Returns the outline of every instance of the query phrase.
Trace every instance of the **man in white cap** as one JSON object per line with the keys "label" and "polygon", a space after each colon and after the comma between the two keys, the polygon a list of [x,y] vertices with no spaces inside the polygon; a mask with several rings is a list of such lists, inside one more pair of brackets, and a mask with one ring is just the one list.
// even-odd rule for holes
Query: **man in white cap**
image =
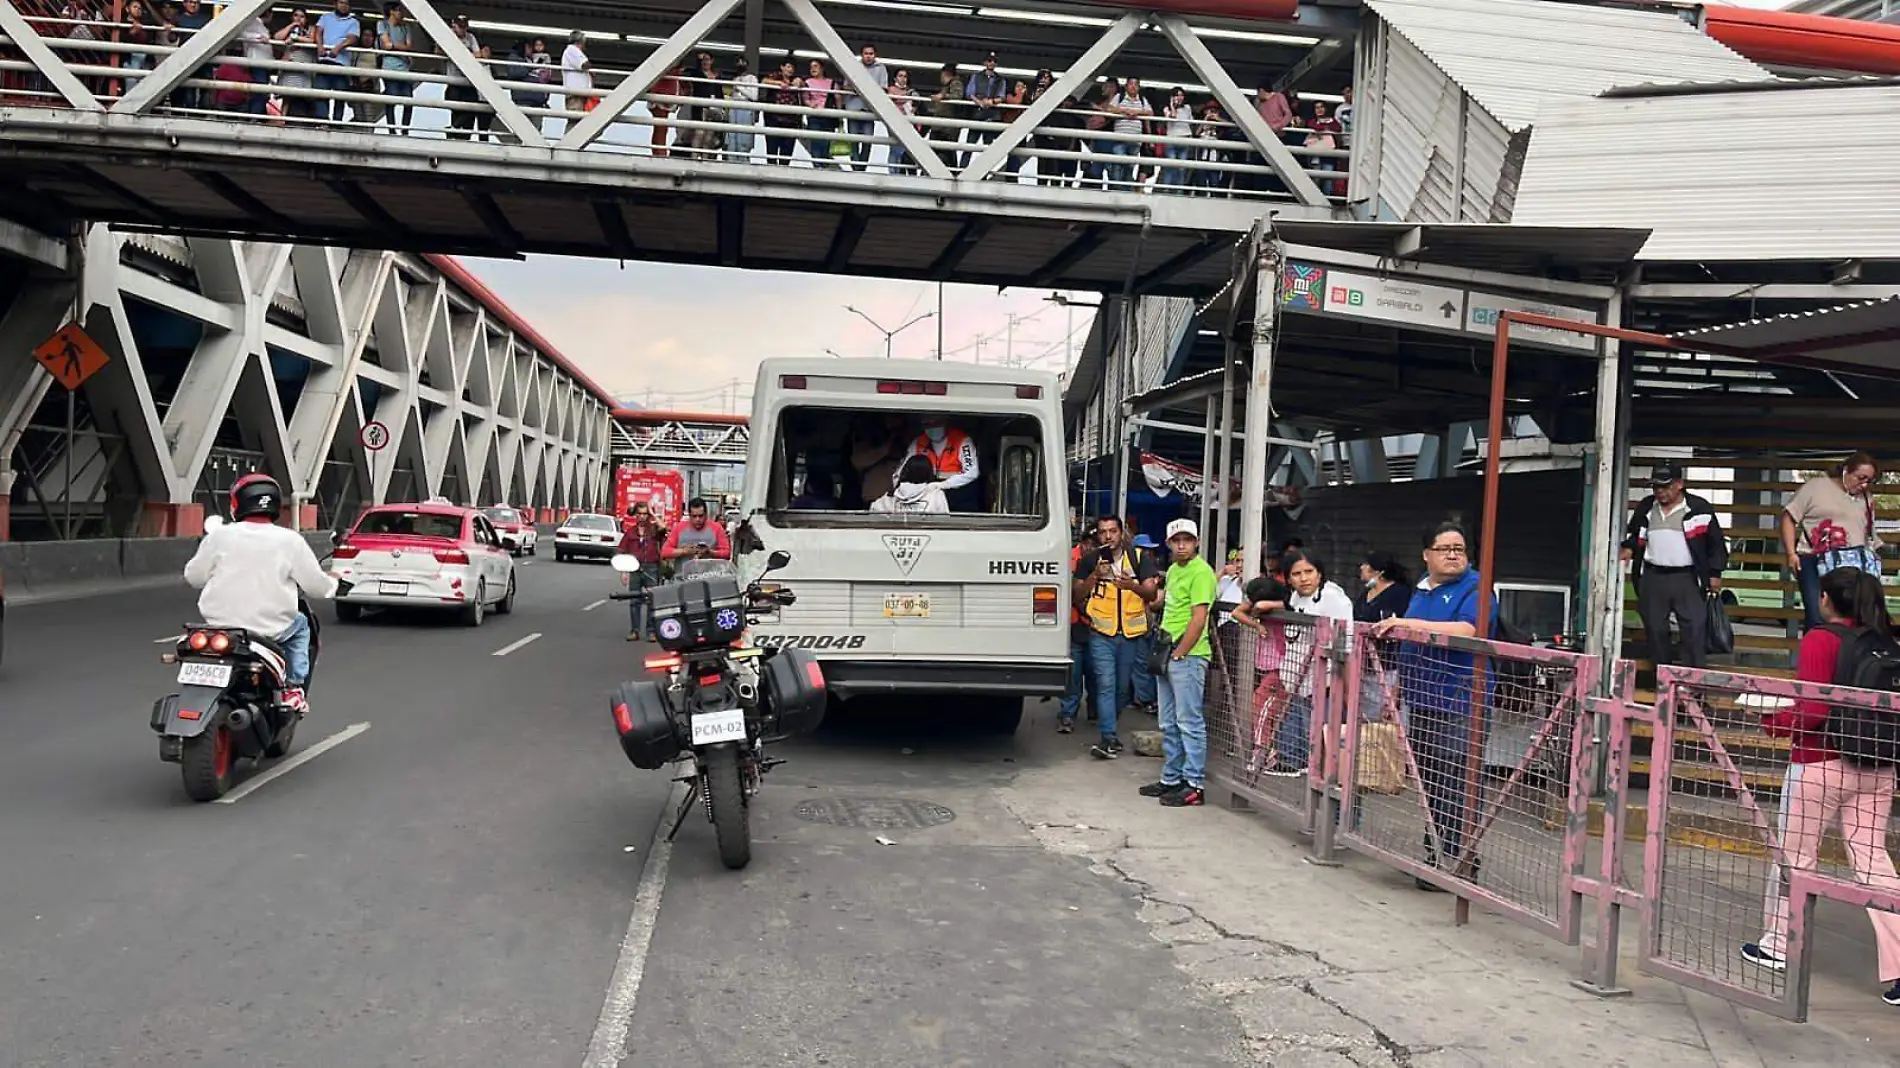
{"label": "man in white cap", "polygon": [[1161,630],[1155,639],[1157,648],[1169,648],[1167,670],[1156,677],[1164,760],[1160,780],[1139,789],[1143,796],[1155,797],[1166,807],[1193,807],[1203,805],[1207,744],[1204,710],[1206,674],[1211,657],[1210,614],[1218,582],[1214,570],[1199,554],[1198,527],[1192,520],[1178,519],[1167,524],[1166,540],[1173,559],[1165,580],[1166,597]]}

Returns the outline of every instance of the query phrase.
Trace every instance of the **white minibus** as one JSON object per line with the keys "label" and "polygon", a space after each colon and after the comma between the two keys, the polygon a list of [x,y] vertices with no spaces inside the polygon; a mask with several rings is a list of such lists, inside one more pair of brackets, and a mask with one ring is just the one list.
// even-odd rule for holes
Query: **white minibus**
{"label": "white minibus", "polygon": [[[767,550],[786,550],[794,562],[771,578],[794,591],[797,602],[751,629],[756,644],[808,649],[820,659],[829,689],[837,696],[946,694],[967,698],[970,715],[996,729],[1014,731],[1025,698],[1060,696],[1069,674],[1069,544],[1062,419],[1057,379],[1048,373],[951,362],[791,357],[763,361],[755,385],[739,544],[743,572],[757,574]],[[926,453],[950,510],[914,511],[874,502],[889,493],[904,458]]]}

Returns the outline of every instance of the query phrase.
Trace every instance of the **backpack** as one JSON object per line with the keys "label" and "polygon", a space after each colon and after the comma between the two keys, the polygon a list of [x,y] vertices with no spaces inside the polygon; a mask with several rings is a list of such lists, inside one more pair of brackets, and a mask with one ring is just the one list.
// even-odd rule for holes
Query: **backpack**
{"label": "backpack", "polygon": [[[1874,768],[1900,766],[1900,712],[1836,705],[1831,708],[1822,729],[1827,746],[1852,765]],[[1826,627],[1841,639],[1841,650],[1835,667],[1834,684],[1870,690],[1900,693],[1900,644],[1873,631],[1830,625]]]}

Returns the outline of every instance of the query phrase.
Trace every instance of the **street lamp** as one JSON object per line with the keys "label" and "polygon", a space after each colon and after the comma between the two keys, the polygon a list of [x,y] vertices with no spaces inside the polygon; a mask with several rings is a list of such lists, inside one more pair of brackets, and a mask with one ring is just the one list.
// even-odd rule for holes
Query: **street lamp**
{"label": "street lamp", "polygon": [[845,306],[845,310],[862,318],[885,336],[887,360],[892,357],[892,343],[895,336],[908,328],[933,317],[935,313],[927,313],[912,319],[893,330],[884,328],[878,322],[862,311],[852,306]]}

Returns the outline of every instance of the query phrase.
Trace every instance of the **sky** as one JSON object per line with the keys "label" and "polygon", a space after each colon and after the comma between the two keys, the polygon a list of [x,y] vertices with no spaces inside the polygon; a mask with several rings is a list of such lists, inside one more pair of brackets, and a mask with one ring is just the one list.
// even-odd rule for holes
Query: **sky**
{"label": "sky", "polygon": [[[650,407],[695,411],[747,411],[757,362],[767,356],[820,356],[829,350],[846,357],[882,357],[886,344],[879,330],[845,308],[855,307],[889,330],[926,313],[932,317],[899,332],[891,347],[897,358],[931,358],[937,349],[937,286],[932,283],[644,263],[537,256],[520,261],[470,259],[463,262],[565,355],[606,389]],[[947,359],[1002,364],[1011,349],[1009,319],[1017,315],[1012,352],[1026,366],[1060,374],[1069,348],[1079,351],[1093,313],[1084,307],[1071,311],[1049,301],[1050,290],[1015,290],[949,285],[944,290],[943,345]],[[1097,298],[1077,293],[1074,299],[1091,303]],[[1073,346],[1064,346],[1073,321]]]}

